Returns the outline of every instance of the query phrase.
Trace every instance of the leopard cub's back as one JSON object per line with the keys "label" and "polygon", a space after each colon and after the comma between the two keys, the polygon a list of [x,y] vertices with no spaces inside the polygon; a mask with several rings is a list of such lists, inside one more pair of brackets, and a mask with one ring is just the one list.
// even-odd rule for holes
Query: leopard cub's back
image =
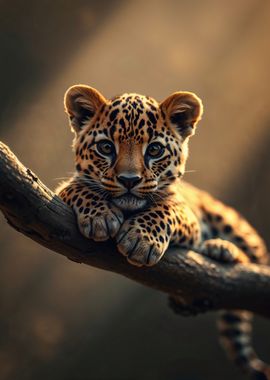
{"label": "leopard cub's back", "polygon": [[202,240],[206,240],[215,238],[219,238],[230,241],[239,247],[248,257],[251,262],[269,263],[269,256],[265,243],[258,233],[239,212],[216,199],[208,193],[193,186],[185,182],[182,182],[180,191],[185,200],[200,220],[202,235]]}

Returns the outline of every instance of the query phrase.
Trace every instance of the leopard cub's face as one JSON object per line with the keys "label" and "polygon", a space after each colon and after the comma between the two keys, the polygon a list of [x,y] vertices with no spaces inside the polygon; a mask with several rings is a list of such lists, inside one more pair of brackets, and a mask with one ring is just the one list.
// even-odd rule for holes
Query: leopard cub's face
{"label": "leopard cub's face", "polygon": [[160,104],[151,98],[136,94],[126,94],[107,100],[96,90],[87,86],[78,85],[70,88],[65,95],[65,105],[75,137],[74,145],[76,154],[76,168],[81,181],[104,198],[113,203],[119,208],[126,211],[134,211],[143,209],[146,205],[165,197],[167,193],[167,187],[177,179],[183,175],[188,152],[188,139],[194,133],[196,124],[202,113],[201,101],[194,94],[186,92],[176,92]]}

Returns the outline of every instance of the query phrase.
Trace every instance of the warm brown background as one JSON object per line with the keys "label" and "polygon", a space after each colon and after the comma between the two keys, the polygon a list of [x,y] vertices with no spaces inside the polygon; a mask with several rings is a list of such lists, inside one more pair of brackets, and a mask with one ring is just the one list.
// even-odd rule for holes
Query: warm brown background
{"label": "warm brown background", "polygon": [[[270,3],[265,0],[240,0],[214,1],[177,0],[87,1],[56,0],[24,1],[0,1],[1,85],[0,139],[9,145],[23,162],[37,173],[48,186],[54,188],[61,177],[68,176],[73,169],[73,156],[70,148],[72,136],[68,128],[62,105],[63,93],[69,85],[82,82],[96,87],[108,97],[126,91],[141,92],[161,100],[175,90],[190,90],[202,97],[205,105],[205,116],[192,143],[188,169],[196,171],[186,175],[186,179],[234,205],[244,213],[269,242],[270,208],[269,148],[270,100],[269,87],[270,69]],[[11,229],[0,215],[0,279],[1,287],[0,362],[0,380],[138,380],[211,380],[244,379],[226,359],[218,345],[213,314],[187,319],[175,316],[166,306],[166,297],[117,275],[73,263],[49,251]],[[261,355],[270,361],[269,350],[270,322],[257,318],[256,329],[256,344]]]}

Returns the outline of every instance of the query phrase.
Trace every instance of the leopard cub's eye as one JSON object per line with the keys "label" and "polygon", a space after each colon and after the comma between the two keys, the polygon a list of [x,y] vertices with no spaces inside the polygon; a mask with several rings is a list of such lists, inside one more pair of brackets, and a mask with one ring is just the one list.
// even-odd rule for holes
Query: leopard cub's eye
{"label": "leopard cub's eye", "polygon": [[146,154],[147,155],[152,158],[157,158],[161,157],[164,152],[164,147],[161,143],[157,142],[154,142],[147,147]]}
{"label": "leopard cub's eye", "polygon": [[107,140],[102,140],[97,143],[97,149],[100,153],[104,155],[109,156],[113,155],[115,153],[115,149],[113,143],[111,141]]}

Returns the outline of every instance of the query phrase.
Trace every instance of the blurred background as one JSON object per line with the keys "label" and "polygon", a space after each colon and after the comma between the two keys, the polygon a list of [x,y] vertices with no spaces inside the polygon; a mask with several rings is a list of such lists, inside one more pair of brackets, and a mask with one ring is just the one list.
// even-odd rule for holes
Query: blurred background
{"label": "blurred background", "polygon": [[[137,92],[149,95],[161,100],[176,90],[194,91],[203,99],[205,114],[192,141],[188,170],[192,170],[185,178],[239,209],[261,233],[269,244],[270,204],[269,148],[270,100],[269,86],[270,74],[270,3],[266,0],[228,0],[224,2],[212,0],[133,0],[129,1],[113,0],[48,0],[4,1],[0,2],[1,83],[0,100],[0,140],[8,144],[25,165],[31,168],[50,188],[55,188],[62,177],[67,177],[73,170],[72,138],[62,104],[63,94],[70,85],[80,83],[92,85],[108,97],[125,92]],[[165,295],[139,285],[118,275],[70,262],[62,256],[54,254],[11,229],[0,214],[0,380],[138,380],[184,380],[245,379],[226,358],[218,343],[215,325],[215,313],[192,318],[185,318],[174,315],[168,307]],[[255,325],[255,344],[260,355],[269,361],[270,322],[257,317]]]}

